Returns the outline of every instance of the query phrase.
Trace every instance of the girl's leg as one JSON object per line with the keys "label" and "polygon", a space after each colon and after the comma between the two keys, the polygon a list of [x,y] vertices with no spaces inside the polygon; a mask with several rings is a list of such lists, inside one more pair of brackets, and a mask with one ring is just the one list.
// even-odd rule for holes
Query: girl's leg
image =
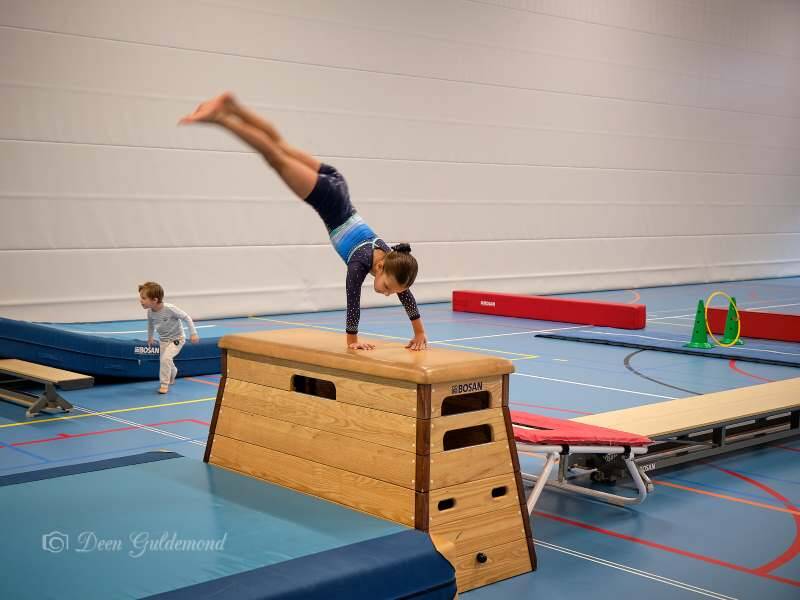
{"label": "girl's leg", "polygon": [[181,119],[180,123],[209,122],[216,123],[223,126],[260,153],[287,185],[303,201],[311,192],[316,184],[320,162],[309,154],[298,150],[288,145],[270,123],[238,105],[229,94],[224,94],[208,102],[202,104],[190,115]]}
{"label": "girl's leg", "polygon": [[316,184],[318,171],[313,169],[308,165],[287,153],[263,131],[232,115],[224,115],[217,122],[233,133],[260,153],[286,184],[301,200],[305,200],[311,192]]}
{"label": "girl's leg", "polygon": [[283,138],[273,124],[254,112],[238,103],[229,93],[222,95],[230,113],[238,117],[243,121],[259,129],[269,136],[285,153],[289,155],[312,168],[316,172],[320,169],[321,162],[312,155],[306,152],[292,146]]}

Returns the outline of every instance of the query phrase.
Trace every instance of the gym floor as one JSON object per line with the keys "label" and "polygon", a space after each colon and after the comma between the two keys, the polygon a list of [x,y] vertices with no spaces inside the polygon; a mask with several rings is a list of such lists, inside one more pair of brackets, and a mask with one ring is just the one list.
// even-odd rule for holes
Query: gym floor
{"label": "gym floor", "polygon": [[[532,522],[539,563],[537,571],[463,594],[466,599],[603,597],[692,598],[797,598],[800,593],[800,509],[794,502],[800,503],[800,438],[791,439],[655,473],[655,492],[640,506],[621,508],[545,489]],[[535,333],[572,329],[575,325],[453,312],[449,303],[422,305],[421,310],[431,345],[498,355],[513,360],[517,372],[511,376],[510,408],[564,418],[799,377],[797,368],[538,338]],[[164,448],[201,461],[219,379],[219,375],[179,378],[167,396],[156,394],[157,382],[99,383],[90,389],[63,393],[76,409],[68,415],[25,419],[21,406],[0,402],[0,475],[91,461]],[[683,331],[689,340],[698,300],[719,289],[737,298],[739,307],[800,314],[800,278],[779,279],[574,294],[565,296],[648,305],[648,332]],[[200,335],[302,326],[341,331],[344,318],[342,311],[199,322]],[[363,310],[360,333],[394,341],[406,341],[411,331],[401,306]],[[142,337],[143,321],[68,326],[99,335]],[[800,345],[745,340],[750,348],[763,348],[797,359]],[[14,548],[2,547],[0,557],[7,566],[10,554]],[[537,456],[521,456],[522,463],[541,461]]]}

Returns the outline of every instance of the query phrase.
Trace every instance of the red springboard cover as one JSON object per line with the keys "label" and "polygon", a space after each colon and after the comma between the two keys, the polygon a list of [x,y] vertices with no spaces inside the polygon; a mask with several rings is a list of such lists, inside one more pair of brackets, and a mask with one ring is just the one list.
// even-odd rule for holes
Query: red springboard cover
{"label": "red springboard cover", "polygon": [[[741,336],[753,338],[792,342],[800,342],[800,315],[794,315],[753,311],[740,310],[739,311],[741,322]],[[714,334],[723,334],[728,309],[718,308],[709,308],[708,313],[709,326]]]}
{"label": "red springboard cover", "polygon": [[[651,444],[652,440],[644,436],[577,422],[538,415],[512,410],[510,414],[513,427],[515,440],[525,443],[540,445],[579,445],[622,446],[639,447]],[[534,429],[521,428],[516,425],[523,425]]]}
{"label": "red springboard cover", "polygon": [[646,306],[641,304],[625,304],[586,300],[510,294],[479,291],[454,290],[452,294],[453,311],[480,313],[501,316],[506,316],[630,329],[643,329],[646,323]]}

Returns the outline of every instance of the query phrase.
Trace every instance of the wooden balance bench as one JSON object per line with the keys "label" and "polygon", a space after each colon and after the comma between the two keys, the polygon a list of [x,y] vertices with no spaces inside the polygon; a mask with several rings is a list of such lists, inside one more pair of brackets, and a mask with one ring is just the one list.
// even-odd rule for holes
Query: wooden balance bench
{"label": "wooden balance bench", "polygon": [[[9,401],[28,407],[25,416],[32,417],[43,412],[68,411],[73,407],[68,401],[58,394],[57,389],[70,390],[81,389],[92,387],[94,381],[93,377],[17,359],[0,359],[0,398]],[[44,391],[39,395],[35,395],[17,388],[22,385],[31,383],[44,384]]]}
{"label": "wooden balance bench", "polygon": [[536,559],[508,409],[508,385],[513,366],[509,360],[443,349],[414,352],[397,343],[382,343],[373,351],[348,350],[344,335],[307,329],[290,329],[222,337],[222,375],[204,461],[290,488],[430,533],[438,548],[455,564],[459,591],[464,591],[536,569]]}

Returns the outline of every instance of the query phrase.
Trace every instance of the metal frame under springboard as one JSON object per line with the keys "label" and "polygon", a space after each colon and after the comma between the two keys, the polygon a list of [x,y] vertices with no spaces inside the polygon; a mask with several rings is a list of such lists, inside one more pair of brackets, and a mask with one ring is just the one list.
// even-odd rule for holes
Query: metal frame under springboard
{"label": "metal frame under springboard", "polygon": [[[647,454],[648,448],[643,446],[637,447],[609,446],[536,445],[517,441],[517,450],[523,452],[544,453],[547,457],[539,475],[523,471],[521,479],[534,485],[526,500],[528,512],[532,516],[539,497],[545,486],[559,490],[586,496],[619,506],[641,504],[652,490],[652,484],[647,476],[635,463],[635,456]],[[622,461],[628,474],[635,484],[637,492],[637,496],[628,496],[572,483],[573,476],[567,473],[574,463],[567,460],[572,455],[579,456],[583,455],[609,457]],[[556,480],[550,480],[549,476],[556,462],[558,466],[558,474]]]}
{"label": "metal frame under springboard", "polygon": [[[648,478],[634,462],[636,456],[647,453],[652,440],[647,437],[594,425],[578,423],[574,420],[565,420],[513,410],[511,414],[516,450],[522,453],[545,454],[545,462],[539,474],[527,472],[522,468],[522,480],[535,484],[526,501],[527,509],[531,515],[540,495],[545,486],[586,496],[619,506],[626,506],[643,502],[652,490],[652,484]],[[573,456],[593,456],[595,464],[604,465],[608,461],[619,462],[636,485],[636,495],[632,496],[573,483],[584,473],[575,473]],[[592,481],[607,481],[603,473],[595,467],[587,470]],[[550,480],[550,474],[557,462],[558,466],[557,478]]]}
{"label": "metal frame under springboard", "polygon": [[765,413],[753,419],[723,423],[711,428],[705,427],[701,429],[682,432],[661,438],[657,436],[647,455],[636,459],[636,463],[644,472],[648,472],[688,462],[800,435],[800,409],[791,412]]}

